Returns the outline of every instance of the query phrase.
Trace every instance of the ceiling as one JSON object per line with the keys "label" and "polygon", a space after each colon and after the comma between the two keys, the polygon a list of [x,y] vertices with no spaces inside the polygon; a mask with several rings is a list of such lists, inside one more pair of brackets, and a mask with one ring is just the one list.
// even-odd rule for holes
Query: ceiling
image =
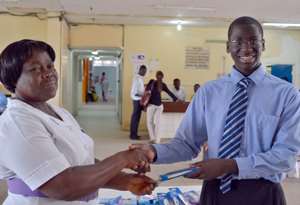
{"label": "ceiling", "polygon": [[82,23],[95,24],[157,24],[164,25],[173,23],[177,23],[176,20],[183,20],[182,24],[203,26],[208,25],[222,25],[226,24],[236,17],[247,15],[252,16],[263,22],[300,23],[300,0],[250,0],[246,1],[240,0],[0,0],[0,12],[5,13],[10,13],[14,15],[36,15],[40,18],[45,18],[53,16],[57,16],[63,14],[68,22],[76,24]]}

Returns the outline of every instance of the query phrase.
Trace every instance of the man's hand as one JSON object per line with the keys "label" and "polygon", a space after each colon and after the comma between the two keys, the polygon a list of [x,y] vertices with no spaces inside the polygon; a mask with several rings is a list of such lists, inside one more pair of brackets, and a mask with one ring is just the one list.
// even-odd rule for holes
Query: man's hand
{"label": "man's hand", "polygon": [[157,184],[154,180],[144,175],[134,174],[130,175],[129,174],[126,180],[127,186],[126,186],[128,191],[129,191],[136,195],[143,195],[148,194],[150,195]]}
{"label": "man's hand", "polygon": [[133,144],[129,146],[129,150],[138,150],[142,152],[147,158],[150,163],[152,163],[154,159],[156,156],[156,152],[153,146],[148,144]]}
{"label": "man's hand", "polygon": [[150,170],[150,162],[148,158],[141,149],[131,149],[131,150],[127,150],[122,152],[120,152],[120,157],[121,159],[126,161],[126,168],[134,170],[138,172],[138,173],[142,173],[149,172]]}
{"label": "man's hand", "polygon": [[200,172],[192,175],[186,176],[188,178],[196,178],[200,179],[209,180],[214,179],[225,174],[237,174],[238,172],[238,168],[235,160],[231,159],[208,159],[210,160],[202,161],[198,162],[191,165],[191,166],[200,168]]}

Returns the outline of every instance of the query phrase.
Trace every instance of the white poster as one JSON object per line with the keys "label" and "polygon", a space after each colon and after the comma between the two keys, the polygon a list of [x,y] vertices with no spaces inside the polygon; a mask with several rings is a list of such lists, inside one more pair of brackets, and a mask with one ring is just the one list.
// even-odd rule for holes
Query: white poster
{"label": "white poster", "polygon": [[208,69],[209,67],[209,49],[200,47],[186,47],[185,50],[185,68],[188,69]]}
{"label": "white poster", "polygon": [[160,66],[160,63],[158,59],[157,58],[155,59],[150,59],[149,61],[149,65],[148,69],[150,72],[153,71],[158,70]]}
{"label": "white poster", "polygon": [[145,54],[141,53],[136,54],[132,55],[131,60],[133,67],[133,72],[136,73],[138,72],[139,68],[142,65],[146,65],[147,67],[146,62],[146,58]]}

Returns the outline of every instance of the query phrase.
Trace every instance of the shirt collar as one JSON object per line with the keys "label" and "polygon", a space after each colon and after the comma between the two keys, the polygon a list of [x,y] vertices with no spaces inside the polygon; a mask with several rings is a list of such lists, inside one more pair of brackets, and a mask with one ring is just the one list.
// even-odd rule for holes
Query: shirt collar
{"label": "shirt collar", "polygon": [[141,75],[137,73],[136,75],[138,79],[139,78],[143,79],[144,77],[145,76],[141,76]]}
{"label": "shirt collar", "polygon": [[[252,74],[248,76],[256,85],[260,83],[263,79],[265,75],[266,71],[265,72],[265,67],[261,64]],[[245,77],[242,73],[240,73],[233,65],[232,70],[230,74],[230,77],[233,81],[236,84]]]}

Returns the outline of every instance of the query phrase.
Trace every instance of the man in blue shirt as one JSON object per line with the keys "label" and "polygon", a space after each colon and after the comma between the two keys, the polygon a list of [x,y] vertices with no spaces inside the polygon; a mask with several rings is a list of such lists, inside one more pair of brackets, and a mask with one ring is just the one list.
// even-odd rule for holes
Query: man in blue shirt
{"label": "man in blue shirt", "polygon": [[250,17],[239,17],[231,23],[228,33],[227,52],[231,54],[234,64],[231,73],[217,80],[211,81],[202,86],[197,92],[188,108],[174,139],[169,144],[141,145],[131,145],[131,149],[143,149],[150,161],[159,164],[190,160],[197,156],[203,143],[207,141],[208,145],[208,159],[191,165],[200,168],[200,172],[188,177],[204,179],[200,201],[200,205],[282,205],[286,204],[284,195],[280,183],[284,178],[286,173],[295,166],[296,158],[300,145],[300,95],[293,85],[267,73],[260,60],[261,54],[265,48],[262,26],[258,21]]}

